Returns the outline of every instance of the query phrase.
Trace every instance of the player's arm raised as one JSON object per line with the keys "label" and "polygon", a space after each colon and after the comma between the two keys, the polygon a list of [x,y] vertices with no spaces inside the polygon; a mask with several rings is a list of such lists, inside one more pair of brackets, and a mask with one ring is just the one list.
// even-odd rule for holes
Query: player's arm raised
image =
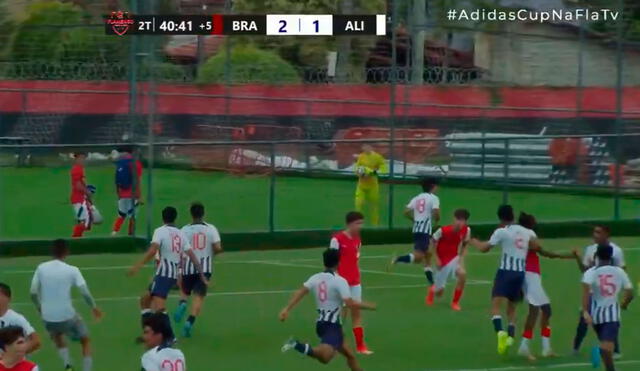
{"label": "player's arm raised", "polygon": [[142,259],[132,266],[127,273],[128,276],[133,276],[137,274],[142,267],[154,258],[159,249],[160,245],[156,242],[152,242],[147,252],[143,255]]}
{"label": "player's arm raised", "polygon": [[575,257],[574,252],[561,254],[546,250],[541,246],[538,239],[531,239],[529,242],[529,249],[535,251],[542,256],[547,258],[556,259],[574,259]]}
{"label": "player's arm raised", "polygon": [[288,317],[290,311],[309,293],[309,289],[304,285],[294,293],[290,299],[287,305],[280,311],[279,316],[279,321],[285,321]]}

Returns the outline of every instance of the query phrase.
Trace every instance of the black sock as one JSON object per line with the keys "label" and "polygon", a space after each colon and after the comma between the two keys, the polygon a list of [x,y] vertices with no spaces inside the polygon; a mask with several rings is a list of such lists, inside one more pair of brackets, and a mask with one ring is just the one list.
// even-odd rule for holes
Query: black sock
{"label": "black sock", "polygon": [[295,350],[301,353],[306,355],[311,356],[313,355],[313,351],[311,346],[309,344],[298,342],[300,341],[296,341],[296,343],[294,347]]}
{"label": "black sock", "polygon": [[618,338],[616,337],[614,344],[614,354],[620,354],[620,347]]}
{"label": "black sock", "polygon": [[172,328],[171,323],[171,321],[167,313],[163,310],[160,311],[160,312],[163,316],[163,318],[167,327],[170,331],[169,337],[170,339],[166,339],[170,341],[170,342],[174,340],[175,339],[175,335]]}
{"label": "black sock", "polygon": [[492,322],[494,327],[495,332],[498,332],[503,330],[502,324],[502,320],[501,316],[495,316],[492,318]]}
{"label": "black sock", "polygon": [[430,285],[433,285],[434,283],[433,276],[433,272],[431,268],[430,267],[425,269],[425,273],[427,280]]}
{"label": "black sock", "polygon": [[413,254],[408,254],[406,255],[400,256],[396,258],[395,262],[398,263],[404,263],[409,264],[413,262]]}
{"label": "black sock", "polygon": [[187,318],[187,322],[188,322],[193,326],[194,322],[195,324],[196,318],[196,317],[192,315],[191,315]]}
{"label": "black sock", "polygon": [[141,326],[144,327],[144,323],[146,319],[147,318],[149,317],[154,313],[150,310],[143,310],[141,314]]}
{"label": "black sock", "polygon": [[507,329],[508,335],[508,336],[513,337],[515,336],[515,324],[511,324],[511,322],[508,326],[508,331]]}
{"label": "black sock", "polygon": [[578,325],[576,329],[576,334],[574,338],[573,347],[574,351],[578,351],[580,348],[583,341],[587,334],[588,328],[588,326],[584,320],[583,316],[581,314],[580,319]]}

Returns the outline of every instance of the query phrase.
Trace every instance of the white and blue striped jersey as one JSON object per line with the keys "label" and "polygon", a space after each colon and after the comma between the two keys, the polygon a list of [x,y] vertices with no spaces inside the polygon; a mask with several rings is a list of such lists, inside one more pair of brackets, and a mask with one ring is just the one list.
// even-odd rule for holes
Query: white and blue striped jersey
{"label": "white and blue striped jersey", "polygon": [[163,225],[155,230],[152,239],[152,244],[157,244],[159,247],[159,255],[158,266],[156,272],[156,276],[166,277],[170,278],[177,279],[183,253],[191,249],[190,243],[182,231],[174,226],[170,225]]}
{"label": "white and blue striped jersey", "polygon": [[620,308],[618,300],[619,294],[623,289],[632,289],[632,284],[627,274],[622,268],[611,265],[591,267],[584,273],[582,282],[591,288],[592,296],[592,301],[590,311],[594,324],[599,324],[611,322],[619,322],[621,317],[620,314]]}
{"label": "white and blue striped jersey", "polygon": [[516,224],[512,224],[496,229],[490,238],[489,243],[492,247],[500,245],[502,249],[501,260],[499,269],[511,271],[524,272],[526,259],[529,247],[529,241],[533,239],[537,238],[535,232],[531,230]]}
{"label": "white and blue striped jersey", "polygon": [[414,222],[413,229],[413,233],[422,233],[431,234],[433,225],[432,219],[433,211],[440,208],[440,202],[438,197],[431,193],[424,192],[415,197],[407,204],[406,208],[413,210],[413,218]]}
{"label": "white and blue striped jersey", "polygon": [[344,304],[344,300],[351,298],[349,285],[345,279],[334,272],[321,272],[310,277],[303,285],[312,292],[315,298],[318,314],[318,322],[340,323],[341,319],[341,310]]}
{"label": "white and blue striped jersey", "polygon": [[[221,241],[218,230],[214,226],[207,223],[195,223],[187,225],[182,228],[182,231],[190,242],[194,253],[203,268],[203,273],[212,273],[212,264],[215,253],[214,252],[213,245]],[[184,271],[183,274],[188,275],[198,274],[197,269],[190,259],[186,258]]]}
{"label": "white and blue striped jersey", "polygon": [[[585,248],[582,264],[588,268],[595,266],[599,264],[599,260],[596,255],[598,244],[592,244]],[[624,259],[624,255],[621,248],[614,243],[610,242],[609,243],[613,250],[612,261],[613,265],[618,266],[624,268],[626,264]]]}

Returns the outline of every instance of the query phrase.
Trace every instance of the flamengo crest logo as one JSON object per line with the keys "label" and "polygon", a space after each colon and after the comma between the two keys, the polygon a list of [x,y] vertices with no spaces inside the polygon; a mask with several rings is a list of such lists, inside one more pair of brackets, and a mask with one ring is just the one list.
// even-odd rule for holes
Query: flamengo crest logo
{"label": "flamengo crest logo", "polygon": [[129,13],[130,12],[117,11],[113,11],[109,16],[106,22],[109,26],[110,24],[114,33],[120,36],[126,34],[134,23],[134,21]]}

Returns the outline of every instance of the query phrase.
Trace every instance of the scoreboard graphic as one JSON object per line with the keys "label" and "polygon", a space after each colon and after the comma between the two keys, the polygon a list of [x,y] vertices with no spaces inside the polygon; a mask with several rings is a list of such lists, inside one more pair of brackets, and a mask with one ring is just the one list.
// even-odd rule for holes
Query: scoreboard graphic
{"label": "scoreboard graphic", "polygon": [[118,11],[112,13],[106,17],[105,30],[107,34],[120,36],[133,35],[252,35],[289,36],[302,35],[306,36],[357,35],[386,35],[387,16],[382,14],[372,15],[338,15],[286,14],[251,15],[133,15],[127,12]]}

